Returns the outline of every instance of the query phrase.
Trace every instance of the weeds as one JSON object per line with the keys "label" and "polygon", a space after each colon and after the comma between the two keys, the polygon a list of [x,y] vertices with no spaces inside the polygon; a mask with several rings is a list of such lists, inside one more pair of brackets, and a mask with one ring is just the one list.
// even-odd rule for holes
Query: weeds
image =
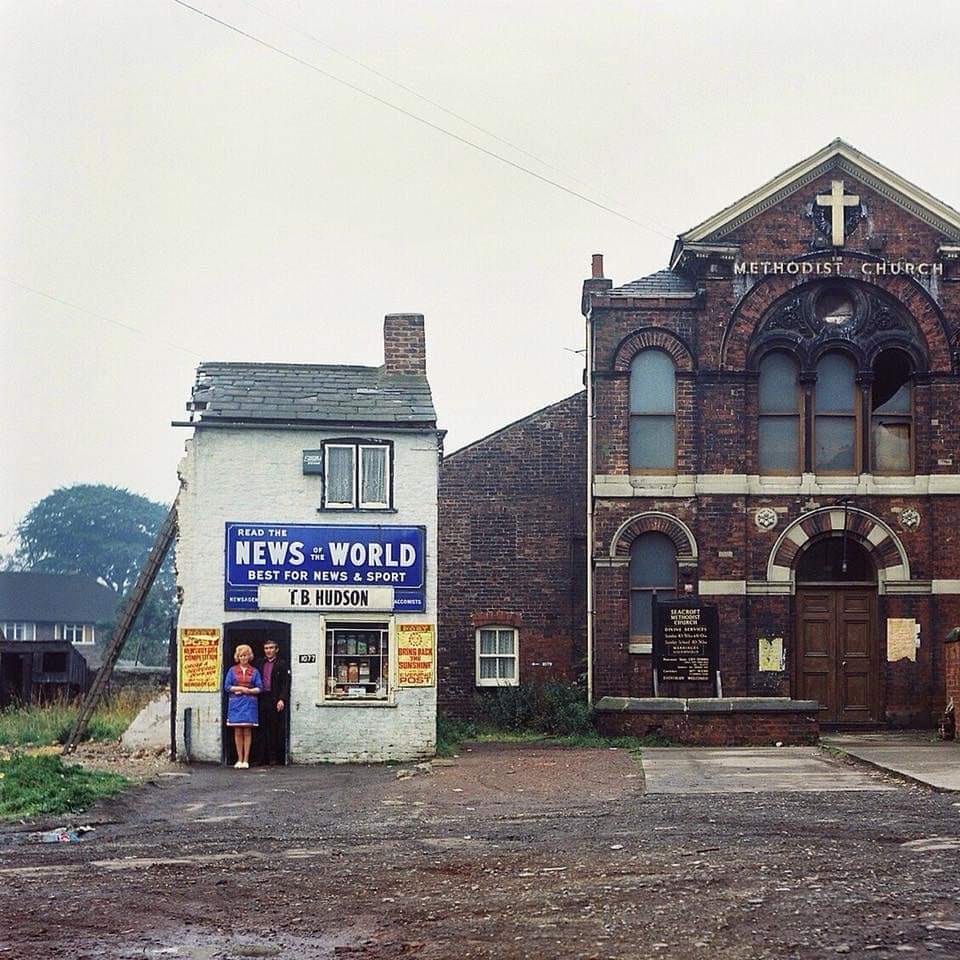
{"label": "weeds", "polygon": [[[0,745],[14,747],[65,742],[76,719],[79,703],[58,699],[46,703],[10,707],[0,713]],[[118,739],[145,704],[157,694],[151,690],[128,689],[119,691],[101,702],[90,721],[84,739],[106,741]]]}
{"label": "weeds", "polygon": [[475,697],[473,713],[479,725],[505,731],[531,731],[558,736],[590,735],[594,733],[591,709],[587,703],[585,690],[581,685],[555,680],[509,687],[499,687],[482,691]]}
{"label": "weeds", "polygon": [[17,819],[44,814],[55,814],[81,812],[102,797],[114,795],[128,786],[129,780],[117,774],[92,772],[75,765],[65,766],[59,756],[31,756],[15,753],[10,759],[0,760],[0,819]]}
{"label": "weeds", "polygon": [[638,756],[641,747],[668,746],[671,741],[658,735],[641,738],[627,737],[605,738],[596,732],[592,722],[592,712],[586,702],[583,686],[559,681],[548,681],[543,683],[514,687],[502,687],[483,692],[475,698],[473,706],[474,720],[469,721],[443,715],[437,717],[437,756],[448,757],[458,753],[463,741],[521,743],[542,742],[560,746],[587,748],[625,748]]}

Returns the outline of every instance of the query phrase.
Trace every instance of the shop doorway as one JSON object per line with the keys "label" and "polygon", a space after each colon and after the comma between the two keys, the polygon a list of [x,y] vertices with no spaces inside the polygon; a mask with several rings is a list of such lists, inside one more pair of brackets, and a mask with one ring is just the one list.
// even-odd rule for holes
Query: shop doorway
{"label": "shop doorway", "polygon": [[[291,666],[290,624],[284,622],[265,620],[246,620],[227,624],[224,628],[223,651],[224,674],[233,663],[235,650],[240,644],[247,644],[254,650],[254,661],[258,666],[264,658],[264,645],[268,640],[278,644],[278,657]],[[232,766],[237,758],[232,729],[226,726],[227,704],[228,697],[224,690],[222,697],[222,764]],[[289,739],[290,707],[289,703],[281,715],[281,739],[283,750],[282,763],[289,762]],[[259,727],[254,733],[250,765],[255,766],[262,764],[264,755],[262,732]]]}
{"label": "shop doorway", "polygon": [[876,573],[869,555],[861,545],[848,537],[831,536],[814,542],[803,554],[797,567],[796,617],[796,649],[794,661],[794,688],[799,699],[817,700],[821,705],[820,720],[823,725],[876,725],[881,714],[880,649],[877,622],[877,598]]}

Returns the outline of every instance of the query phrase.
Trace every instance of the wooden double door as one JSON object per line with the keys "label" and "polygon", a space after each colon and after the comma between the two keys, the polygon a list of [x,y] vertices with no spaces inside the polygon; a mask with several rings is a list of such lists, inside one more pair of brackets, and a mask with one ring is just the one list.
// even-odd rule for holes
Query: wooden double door
{"label": "wooden double door", "polygon": [[830,724],[866,724],[880,722],[879,648],[877,630],[877,587],[837,587],[805,586],[797,590],[796,658],[794,664],[797,696],[802,699],[818,700],[821,705],[820,722]]}

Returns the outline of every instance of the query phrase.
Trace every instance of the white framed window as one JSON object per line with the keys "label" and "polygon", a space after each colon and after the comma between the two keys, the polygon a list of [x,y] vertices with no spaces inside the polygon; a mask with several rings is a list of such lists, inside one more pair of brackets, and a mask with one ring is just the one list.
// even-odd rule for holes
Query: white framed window
{"label": "white framed window", "polygon": [[324,506],[328,508],[356,508],[356,447],[352,444],[335,444],[331,443],[324,446]]}
{"label": "white framed window", "polygon": [[92,625],[86,625],[78,623],[65,623],[63,624],[57,624],[55,630],[55,638],[76,644],[94,644],[94,633]]}
{"label": "white framed window", "polygon": [[485,626],[478,629],[476,635],[476,686],[519,686],[519,655],[518,632],[515,627]]}
{"label": "white framed window", "polygon": [[26,641],[34,641],[36,638],[36,624],[27,622],[5,622],[0,625],[6,640],[19,642]]}
{"label": "white framed window", "polygon": [[388,446],[382,444],[378,445],[361,445],[359,449],[360,475],[360,507],[365,509],[389,507],[389,487],[390,467]]}
{"label": "white framed window", "polygon": [[331,509],[389,509],[391,505],[391,445],[387,443],[333,441],[324,445],[324,486],[323,507]]}
{"label": "white framed window", "polygon": [[326,702],[354,702],[389,701],[393,694],[392,648],[389,623],[364,621],[330,620],[325,623],[321,677],[321,699]]}

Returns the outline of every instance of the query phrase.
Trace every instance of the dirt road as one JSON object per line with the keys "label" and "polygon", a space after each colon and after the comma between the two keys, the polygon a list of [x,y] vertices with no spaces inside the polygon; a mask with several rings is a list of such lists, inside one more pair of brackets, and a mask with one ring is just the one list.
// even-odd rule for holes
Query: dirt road
{"label": "dirt road", "polygon": [[477,745],[458,760],[409,776],[410,767],[305,767],[246,772],[202,767],[182,768],[93,812],[105,820],[79,844],[29,844],[20,832],[0,832],[0,957],[27,960],[66,958],[356,958],[766,958],[960,956],[960,911],[955,894],[960,865],[960,798],[875,779],[848,791],[645,795],[641,769],[626,751]]}

